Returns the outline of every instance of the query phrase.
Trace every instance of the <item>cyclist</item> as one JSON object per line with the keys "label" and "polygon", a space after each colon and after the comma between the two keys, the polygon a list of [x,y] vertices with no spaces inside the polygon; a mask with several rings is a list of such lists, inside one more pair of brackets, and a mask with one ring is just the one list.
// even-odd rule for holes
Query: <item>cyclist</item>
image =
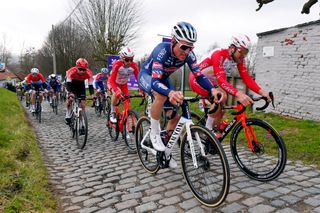
{"label": "cyclist", "polygon": [[[33,68],[30,70],[30,74],[28,74],[27,79],[28,90],[29,89],[30,89],[29,92],[31,95],[31,112],[35,112],[35,107],[36,91],[41,91],[46,88],[47,87],[46,82],[44,76],[40,73],[38,68]],[[43,93],[41,92],[40,93],[40,104],[42,101],[43,97]]]}
{"label": "cyclist", "polygon": [[[267,92],[264,90],[251,78],[245,65],[245,58],[250,50],[251,44],[250,38],[243,34],[241,34],[236,36],[232,36],[230,43],[228,48],[220,48],[212,50],[210,54],[206,58],[200,62],[200,68],[202,73],[213,83],[217,82],[218,88],[220,92],[225,94],[221,102],[225,105],[227,98],[227,93],[235,97],[239,102],[245,106],[253,103],[253,100],[249,96],[233,87],[227,80],[226,75],[226,71],[230,70],[237,69],[243,81],[251,90],[260,95],[268,98],[268,101],[272,101],[271,100]],[[209,129],[216,127],[218,132],[224,112],[220,109],[213,114],[209,115],[205,126]],[[207,92],[195,81],[194,75],[190,74],[189,77],[190,88],[197,93],[203,96],[207,96]],[[215,135],[219,137],[219,132]]]}
{"label": "cyclist", "polygon": [[56,74],[52,74],[48,76],[47,83],[48,87],[47,87],[49,98],[49,103],[52,104],[52,98],[53,94],[57,97],[59,97],[59,93],[61,92],[61,84],[59,80],[57,78]]}
{"label": "cyclist", "polygon": [[119,59],[113,63],[112,68],[111,74],[108,83],[113,88],[111,89],[115,92],[112,94],[111,103],[111,114],[110,121],[114,123],[118,122],[117,121],[115,115],[115,106],[118,102],[122,95],[123,92],[125,96],[130,96],[127,83],[129,78],[132,74],[134,74],[136,79],[138,79],[138,73],[139,71],[138,66],[134,61],[133,63],[134,53],[129,47],[125,47],[119,52],[120,58],[121,59]]}
{"label": "cyclist", "polygon": [[[93,82],[96,92],[96,97],[99,97],[100,93],[104,93],[103,98],[106,98],[107,96],[105,88],[105,84],[108,80],[110,71],[106,68],[102,68],[100,73],[96,75],[94,79],[94,84]],[[94,107],[94,103],[95,103],[94,101],[92,107]]]}
{"label": "cyclist", "polygon": [[[169,76],[175,71],[186,63],[187,63],[193,73],[196,77],[197,82],[209,91],[210,91],[212,95],[216,96],[217,92],[213,87],[209,80],[205,76],[201,74],[195,55],[192,50],[197,39],[197,34],[195,28],[190,24],[186,22],[179,22],[172,28],[172,38],[171,42],[162,42],[156,46],[147,60],[145,61],[139,74],[139,78],[138,82],[140,87],[148,94],[154,97],[154,101],[151,106],[151,129],[150,138],[154,149],[161,151],[165,151],[165,147],[160,136],[160,118],[163,106],[168,99],[171,104],[176,105],[183,102],[183,95],[181,91],[176,91],[173,85],[170,81]],[[167,126],[167,130],[171,130],[174,129],[179,119],[178,115],[169,121]],[[172,157],[169,163],[169,167],[173,168],[178,165]]]}
{"label": "cyclist", "polygon": [[92,98],[94,93],[93,84],[93,76],[92,71],[88,68],[88,64],[87,60],[83,58],[79,58],[76,62],[76,66],[72,67],[67,71],[66,72],[66,89],[68,93],[67,95],[66,108],[67,108],[65,120],[68,125],[70,124],[71,112],[70,102],[74,100],[75,96],[82,99],[81,102],[81,106],[82,110],[85,110],[86,100],[85,101],[86,95],[85,79],[86,80],[88,80],[89,90],[91,96]]}

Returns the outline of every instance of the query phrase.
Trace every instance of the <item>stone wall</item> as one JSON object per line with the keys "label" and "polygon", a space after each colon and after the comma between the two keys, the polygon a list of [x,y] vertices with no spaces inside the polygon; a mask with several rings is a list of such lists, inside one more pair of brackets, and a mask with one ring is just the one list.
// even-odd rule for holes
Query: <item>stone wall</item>
{"label": "stone wall", "polygon": [[[254,71],[256,75],[256,80],[263,88],[274,92],[276,109],[269,108],[270,111],[281,114],[304,119],[320,120],[320,20],[299,25],[293,27],[275,30],[258,34],[257,54],[256,58]],[[273,56],[264,57],[264,54],[272,55],[272,47],[274,49]]]}

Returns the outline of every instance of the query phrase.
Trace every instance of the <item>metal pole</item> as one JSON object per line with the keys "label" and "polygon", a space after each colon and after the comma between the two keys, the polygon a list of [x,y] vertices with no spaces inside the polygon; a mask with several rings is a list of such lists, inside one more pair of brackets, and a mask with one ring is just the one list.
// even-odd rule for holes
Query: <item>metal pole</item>
{"label": "metal pole", "polygon": [[51,44],[52,42],[53,54],[53,73],[56,74],[57,74],[56,65],[56,59],[55,48],[54,43],[55,39],[54,35],[55,37],[54,29],[54,25],[52,25],[52,40]]}

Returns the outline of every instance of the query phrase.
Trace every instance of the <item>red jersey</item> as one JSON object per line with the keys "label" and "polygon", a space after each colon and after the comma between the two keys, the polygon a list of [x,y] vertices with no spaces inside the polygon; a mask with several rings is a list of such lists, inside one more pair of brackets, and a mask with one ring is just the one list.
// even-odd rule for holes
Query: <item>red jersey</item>
{"label": "red jersey", "polygon": [[130,76],[133,74],[134,74],[136,79],[138,79],[138,73],[139,71],[138,66],[135,62],[131,62],[131,63],[130,67],[126,68],[125,69],[124,64],[120,59],[116,61],[115,61],[112,66],[112,70],[108,83],[110,83],[114,91],[118,90],[117,89],[117,85],[126,85]]}
{"label": "red jersey", "polygon": [[234,62],[232,58],[229,54],[228,49],[218,48],[220,49],[214,49],[205,59],[200,62],[200,70],[208,79],[212,80],[216,80],[220,87],[230,94],[234,96],[237,94],[238,90],[231,85],[227,80],[226,74],[226,70],[230,70],[236,67],[238,69],[240,76],[245,84],[253,91],[257,93],[260,89],[260,87],[252,78],[249,74],[246,68],[244,59],[238,63]]}
{"label": "red jersey", "polygon": [[33,83],[37,84],[46,82],[45,78],[44,77],[41,73],[39,73],[35,76],[30,73],[29,75],[28,73],[27,79],[27,83],[28,85],[32,83]]}
{"label": "red jersey", "polygon": [[67,81],[67,82],[71,82],[72,80],[79,81],[84,81],[88,79],[88,84],[91,85],[93,84],[93,74],[91,70],[87,69],[87,71],[86,72],[82,72],[82,75],[79,74],[78,71],[77,67],[73,67],[66,71]]}

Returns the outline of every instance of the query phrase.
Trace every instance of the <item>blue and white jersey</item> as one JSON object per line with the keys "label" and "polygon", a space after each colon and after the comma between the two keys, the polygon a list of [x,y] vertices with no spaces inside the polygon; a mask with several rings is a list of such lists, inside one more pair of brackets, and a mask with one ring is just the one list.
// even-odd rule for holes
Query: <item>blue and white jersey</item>
{"label": "blue and white jersey", "polygon": [[184,65],[186,63],[187,63],[189,67],[196,77],[200,75],[201,75],[199,66],[198,66],[195,54],[191,51],[187,57],[184,61],[181,61],[172,55],[171,43],[167,42],[162,42],[156,46],[149,57],[143,64],[143,69],[147,70],[148,74],[152,75],[152,78],[166,79],[167,78],[174,72]]}

